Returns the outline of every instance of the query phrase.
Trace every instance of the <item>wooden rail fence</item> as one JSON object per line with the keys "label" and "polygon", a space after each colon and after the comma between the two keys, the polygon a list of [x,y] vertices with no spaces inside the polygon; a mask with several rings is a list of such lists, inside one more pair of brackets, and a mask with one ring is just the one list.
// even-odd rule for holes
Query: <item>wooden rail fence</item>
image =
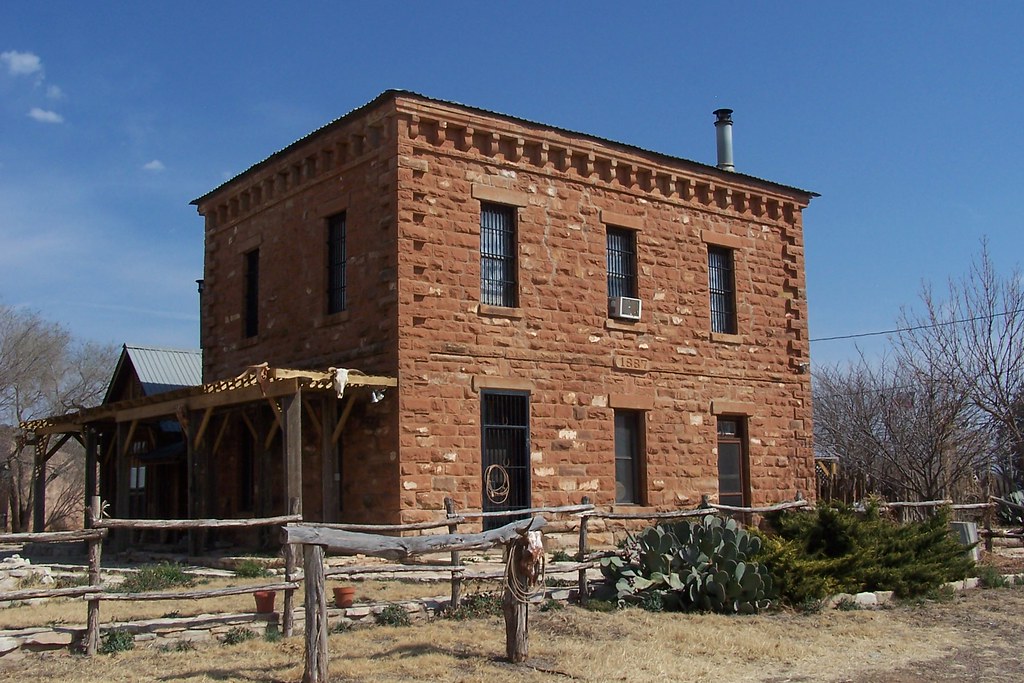
{"label": "wooden rail fence", "polygon": [[[92,498],[89,513],[90,528],[80,531],[0,534],[0,542],[86,542],[88,549],[88,585],[68,588],[37,588],[0,592],[0,601],[61,597],[82,597],[87,603],[87,625],[83,643],[86,655],[97,653],[100,637],[100,607],[101,601],[199,599],[267,591],[283,591],[282,632],[287,638],[294,634],[295,592],[305,582],[307,650],[308,681],[326,681],[326,603],[323,582],[329,576],[367,576],[417,572],[446,573],[450,575],[452,609],[460,604],[462,584],[467,579],[496,579],[504,577],[504,571],[480,571],[463,566],[462,552],[510,545],[524,528],[546,523],[541,514],[579,518],[577,550],[574,563],[560,563],[559,573],[572,573],[577,575],[577,599],[585,605],[589,592],[587,572],[616,551],[591,551],[589,541],[590,519],[659,522],[716,514],[751,515],[807,507],[809,502],[799,499],[774,505],[743,507],[714,504],[705,496],[695,509],[660,512],[614,512],[599,510],[585,496],[579,505],[539,507],[509,511],[492,512],[457,510],[453,500],[445,499],[444,516],[436,520],[404,524],[318,524],[303,522],[295,501],[290,502],[291,515],[250,519],[142,520],[101,518],[99,497]],[[180,529],[249,528],[264,526],[281,526],[285,567],[284,581],[244,587],[170,592],[119,593],[106,590],[101,575],[102,544],[111,529]],[[957,511],[981,511],[984,516],[984,528],[978,531],[991,552],[993,538],[1024,538],[1024,531],[1004,531],[992,529],[994,510],[1001,505],[1024,513],[1024,506],[995,496],[984,503],[954,504],[948,500],[881,502],[879,508],[898,511],[902,520],[907,510],[933,510],[946,505]],[[329,568],[323,560],[326,551],[381,557],[399,561],[389,564]],[[471,520],[511,516],[525,518],[486,533],[458,534],[459,526]],[[410,564],[400,563],[423,554],[449,553],[449,563]],[[445,528],[447,534],[396,536],[390,534],[429,531]],[[516,639],[509,630],[506,638],[510,644]]]}

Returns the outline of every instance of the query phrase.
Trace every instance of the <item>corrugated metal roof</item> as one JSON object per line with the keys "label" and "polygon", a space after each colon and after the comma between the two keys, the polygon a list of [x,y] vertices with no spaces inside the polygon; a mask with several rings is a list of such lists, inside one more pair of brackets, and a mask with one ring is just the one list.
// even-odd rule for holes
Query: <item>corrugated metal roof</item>
{"label": "corrugated metal roof", "polygon": [[149,396],[168,391],[202,384],[202,351],[195,350],[166,349],[125,345],[124,350],[131,362],[143,387],[144,395]]}
{"label": "corrugated metal roof", "polygon": [[217,187],[192,201],[191,205],[198,205],[207,198],[245,176],[264,166],[310,140],[345,121],[349,120],[389,99],[401,96],[459,108],[487,116],[500,118],[532,126],[538,126],[562,133],[584,138],[646,154],[653,155],[670,162],[681,162],[694,165],[702,171],[728,179],[740,178],[765,184],[785,190],[804,194],[811,198],[821,196],[815,192],[734,171],[722,171],[715,166],[600,137],[595,135],[580,132],[455,102],[438,99],[407,90],[391,89],[382,93],[373,100],[320,127],[226,181]]}

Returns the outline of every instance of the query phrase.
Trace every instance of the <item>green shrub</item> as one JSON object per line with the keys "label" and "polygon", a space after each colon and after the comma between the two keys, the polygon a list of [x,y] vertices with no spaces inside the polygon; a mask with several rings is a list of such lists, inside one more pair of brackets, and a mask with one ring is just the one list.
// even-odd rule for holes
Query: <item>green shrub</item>
{"label": "green shrub", "polygon": [[618,607],[616,602],[607,600],[595,599],[589,599],[585,605],[585,609],[595,612],[603,613],[614,612]]}
{"label": "green shrub", "polygon": [[987,589],[996,588],[1004,588],[1010,585],[1009,580],[1001,574],[997,568],[990,565],[979,565],[977,568],[977,576],[980,586]]}
{"label": "green shrub", "polygon": [[375,615],[375,620],[378,625],[387,626],[411,626],[412,622],[410,615],[401,605],[395,604],[388,604],[381,611]]}
{"label": "green shrub", "polygon": [[574,561],[574,557],[565,551],[560,549],[555,551],[552,556],[552,562],[569,562]]}
{"label": "green shrub", "polygon": [[134,649],[134,637],[131,632],[121,629],[117,629],[106,632],[103,637],[100,648],[100,652],[104,654],[113,654],[119,652],[128,651]]}
{"label": "green shrub", "polygon": [[890,590],[902,598],[925,595],[947,582],[964,578],[973,566],[972,560],[949,530],[950,510],[943,508],[926,520],[899,525],[880,516],[876,507],[870,505],[864,513],[857,513],[848,506],[820,504],[813,512],[785,511],[768,516],[768,521],[778,535],[766,537],[759,558],[769,567],[780,596],[785,602],[795,605],[837,593]]}
{"label": "green shrub", "polygon": [[263,638],[266,642],[273,643],[281,641],[283,637],[283,634],[275,624],[269,624],[265,630]]}
{"label": "green shrub", "polygon": [[264,578],[270,576],[271,572],[260,562],[251,558],[247,558],[240,561],[236,566],[234,572],[237,577],[244,578]]}
{"label": "green shrub", "polygon": [[835,609],[839,611],[852,611],[859,610],[860,607],[854,598],[844,597],[835,603]]}
{"label": "green shrub", "polygon": [[231,628],[226,632],[222,641],[222,645],[229,646],[236,645],[257,638],[257,634],[250,629],[239,626]]}
{"label": "green shrub", "polygon": [[539,606],[539,611],[543,612],[554,611],[558,611],[564,609],[565,605],[561,602],[552,598],[548,598]]}
{"label": "green shrub", "polygon": [[457,620],[463,620],[499,616],[503,613],[501,596],[497,593],[475,593],[461,598],[459,606],[455,609],[449,609],[444,613],[445,617]]}
{"label": "green shrub", "polygon": [[179,564],[168,562],[141,566],[136,573],[128,575],[117,590],[127,593],[136,593],[162,590],[179,587],[191,587],[196,585],[195,578]]}

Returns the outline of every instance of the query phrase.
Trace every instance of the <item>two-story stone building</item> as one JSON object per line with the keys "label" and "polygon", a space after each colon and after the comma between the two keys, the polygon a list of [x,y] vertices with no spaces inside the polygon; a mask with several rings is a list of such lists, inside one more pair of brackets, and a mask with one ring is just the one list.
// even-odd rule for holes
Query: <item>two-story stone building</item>
{"label": "two-story stone building", "polygon": [[[205,268],[201,309],[204,382],[233,377],[251,365],[317,370],[340,366],[398,380],[380,401],[359,403],[338,443],[303,448],[304,511],[312,518],[383,522],[433,517],[449,495],[463,508],[499,509],[578,502],[584,494],[596,503],[675,508],[695,505],[704,493],[727,504],[774,502],[814,492],[802,214],[814,193],[584,134],[401,91],[390,91],[265,159],[194,202],[205,221]],[[239,450],[259,448],[262,440],[240,428],[223,441]],[[237,478],[242,456],[217,461],[220,481]]]}

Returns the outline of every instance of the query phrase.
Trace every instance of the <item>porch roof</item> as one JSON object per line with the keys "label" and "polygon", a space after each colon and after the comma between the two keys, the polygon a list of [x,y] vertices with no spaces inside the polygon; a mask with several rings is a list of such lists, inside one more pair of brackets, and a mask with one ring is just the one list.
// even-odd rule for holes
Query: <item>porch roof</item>
{"label": "porch roof", "polygon": [[397,378],[365,374],[357,370],[329,368],[325,371],[272,368],[265,363],[250,367],[237,377],[192,387],[187,387],[145,397],[115,402],[60,415],[22,422],[21,429],[41,435],[75,433],[80,432],[87,424],[129,422],[177,415],[185,411],[215,409],[294,394],[301,389],[316,392],[334,392],[340,398],[348,388],[367,387],[383,389],[397,386]]}

